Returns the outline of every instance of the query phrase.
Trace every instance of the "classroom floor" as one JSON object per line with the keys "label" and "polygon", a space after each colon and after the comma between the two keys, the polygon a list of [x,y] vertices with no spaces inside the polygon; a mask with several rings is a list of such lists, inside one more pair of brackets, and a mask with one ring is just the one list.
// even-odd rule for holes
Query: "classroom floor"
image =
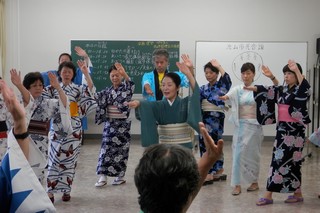
{"label": "classroom floor", "polygon": [[[245,211],[246,213],[257,212],[279,213],[284,212],[306,213],[319,212],[320,202],[318,195],[320,191],[320,149],[312,145],[309,145],[309,152],[305,147],[304,154],[312,152],[312,156],[305,159],[302,169],[303,176],[302,183],[303,181],[302,189],[304,197],[304,203],[287,204],[283,202],[288,195],[275,193],[273,197],[275,204],[259,207],[255,205],[255,201],[264,193],[266,177],[270,162],[273,142],[269,141],[263,142],[259,184],[261,190],[253,192],[246,192],[247,186],[242,186],[242,193],[237,196],[231,196],[232,189],[230,185],[231,164],[232,160],[231,149],[231,141],[226,141],[224,146],[225,160],[225,172],[228,176],[227,181],[216,182],[212,185],[203,186],[201,190],[189,209],[188,213],[203,213],[222,212],[229,213]],[[94,139],[86,139],[82,147],[71,195],[71,199],[68,203],[61,200],[62,194],[55,194],[55,206],[58,212],[62,213],[77,212],[90,212],[98,213],[102,212],[113,213],[139,213],[139,207],[137,199],[138,195],[135,187],[133,178],[134,170],[142,154],[143,150],[138,141],[134,140],[131,145],[127,171],[126,176],[127,183],[122,185],[116,186],[111,185],[113,178],[108,178],[108,185],[98,189],[94,185],[97,180],[95,173],[97,158],[100,146],[100,140]],[[194,154],[198,156],[199,152]]]}

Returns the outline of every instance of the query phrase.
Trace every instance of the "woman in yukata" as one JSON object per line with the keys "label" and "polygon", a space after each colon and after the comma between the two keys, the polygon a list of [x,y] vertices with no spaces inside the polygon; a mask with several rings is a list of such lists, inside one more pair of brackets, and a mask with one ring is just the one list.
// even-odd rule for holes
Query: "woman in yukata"
{"label": "woman in yukata", "polygon": [[[47,186],[47,194],[54,203],[54,193],[63,192],[62,201],[70,201],[71,186],[73,182],[78,156],[80,152],[82,131],[81,118],[88,115],[88,114],[96,109],[97,104],[93,96],[95,89],[87,67],[84,61],[78,61],[77,63],[85,77],[88,85],[77,85],[72,82],[73,79],[76,75],[76,68],[72,62],[64,62],[59,65],[58,74],[61,81],[60,85],[63,91],[67,96],[70,102],[70,108],[71,124],[73,130],[71,134],[67,133],[56,127],[60,121],[56,119],[53,122],[51,129],[49,133],[50,141]],[[58,99],[60,91],[50,86],[45,88],[44,98],[54,98]]]}
{"label": "woman in yukata", "polygon": [[[263,140],[263,131],[262,127],[257,120],[257,106],[252,91],[243,89],[253,84],[255,73],[255,67],[252,63],[248,62],[242,65],[241,70],[241,77],[244,84],[233,87],[225,96],[220,97],[221,100],[230,100],[232,107],[232,113],[229,120],[235,125],[235,128],[232,143],[232,150],[233,158],[231,182],[231,186],[234,187],[231,195],[239,195],[241,192],[241,184],[251,184],[247,189],[248,192],[255,191],[259,189],[258,183],[260,167],[260,159],[261,143]],[[270,75],[268,68],[263,66],[266,76]],[[275,78],[271,77],[275,84],[279,83]]]}
{"label": "woman in yukata", "polygon": [[[50,85],[57,90],[59,94],[59,99],[47,99],[42,96],[44,87],[42,75],[38,72],[29,72],[24,78],[23,82],[21,82],[20,72],[18,73],[15,68],[10,70],[12,84],[16,86],[22,95],[24,104],[29,103],[30,99],[33,103],[31,117],[28,129],[32,142],[30,146],[32,148],[34,145],[41,153],[41,155],[36,155],[38,159],[29,159],[32,167],[36,175],[41,183],[44,179],[44,173],[48,157],[48,133],[51,119],[59,121],[57,125],[53,127],[58,129],[55,130],[67,133],[72,133],[68,98],[63,91],[58,81],[57,77],[53,74],[49,73]],[[31,154],[30,157],[34,157]]]}
{"label": "woman in yukata", "polygon": [[127,163],[129,155],[129,151],[131,139],[130,131],[131,125],[131,120],[129,120],[130,110],[127,104],[132,98],[134,91],[134,83],[127,74],[121,63],[116,63],[110,67],[109,74],[112,85],[95,94],[95,98],[97,102],[97,107],[95,120],[98,125],[104,122],[103,136],[97,168],[96,174],[101,176],[94,186],[101,187],[107,184],[107,176],[116,177],[111,185],[119,185],[127,182],[124,178],[127,167]]}
{"label": "woman in yukata", "polygon": [[141,138],[142,146],[147,147],[153,144],[161,143],[180,144],[191,149],[192,149],[193,136],[191,127],[199,133],[199,128],[198,124],[201,120],[201,112],[199,100],[199,89],[192,72],[185,63],[176,62],[176,64],[181,72],[186,75],[193,90],[193,94],[185,98],[181,98],[177,95],[180,88],[181,78],[175,73],[166,73],[161,84],[161,89],[164,96],[163,100],[153,102],[136,100],[129,102],[129,108],[137,108],[141,118]]}
{"label": "woman in yukata", "polygon": [[[226,107],[225,102],[219,99],[219,96],[225,95],[230,89],[232,85],[232,81],[228,73],[227,73],[216,59],[212,59],[211,61],[207,63],[204,67],[204,72],[208,83],[200,87],[200,101],[202,112],[202,120],[208,131],[213,140],[217,143],[220,138],[221,140],[224,131],[224,127],[225,111],[229,109]],[[223,156],[221,156],[221,159],[217,160],[210,170],[205,180],[204,185],[211,184],[214,182],[212,181],[226,180],[227,176],[223,174],[224,168],[223,169],[224,161]],[[204,141],[202,135],[199,135],[199,139],[200,155],[202,156],[206,151]]]}
{"label": "woman in yukata", "polygon": [[276,136],[274,144],[272,158],[267,181],[267,190],[262,197],[255,204],[259,206],[273,204],[272,196],[273,192],[284,193],[294,193],[285,200],[286,203],[293,203],[302,202],[303,198],[301,188],[301,167],[302,153],[305,142],[305,135],[306,125],[311,122],[308,115],[307,104],[311,92],[309,82],[303,77],[301,65],[290,59],[283,69],[285,85],[279,86],[262,86],[258,85],[245,88],[254,91],[256,103],[259,110],[257,115],[260,123],[263,124],[275,122],[275,104],[278,104],[278,118]]}

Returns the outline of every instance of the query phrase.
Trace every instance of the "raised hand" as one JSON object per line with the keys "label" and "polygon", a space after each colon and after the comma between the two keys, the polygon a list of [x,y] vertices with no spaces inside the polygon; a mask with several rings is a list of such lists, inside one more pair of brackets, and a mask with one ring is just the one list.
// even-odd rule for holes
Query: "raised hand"
{"label": "raised hand", "polygon": [[[4,101],[8,111],[10,112],[13,118],[14,123],[14,127],[13,131],[16,135],[25,133],[27,132],[26,117],[26,113],[24,107],[20,104],[15,95],[12,89],[9,88],[3,80],[0,80],[0,89],[3,96]],[[28,158],[29,152],[29,138],[26,138],[22,139],[17,139],[18,144],[19,144],[21,149],[26,157],[27,158]]]}
{"label": "raised hand", "polygon": [[262,72],[265,76],[269,78],[273,78],[274,76],[272,72],[271,71],[268,66],[262,65]]}
{"label": "raised hand", "polygon": [[217,68],[221,67],[220,63],[215,59],[212,59],[210,62],[212,65],[213,66]]}
{"label": "raised hand", "polygon": [[50,85],[54,87],[55,89],[59,89],[60,87],[60,86],[57,76],[51,72],[48,72],[48,76],[50,81]]}
{"label": "raised hand", "polygon": [[21,78],[21,74],[20,70],[19,73],[16,69],[12,69],[10,70],[11,78],[11,82],[17,87],[22,84]]}
{"label": "raised hand", "polygon": [[89,71],[85,61],[81,60],[78,60],[77,63],[81,71],[84,75],[89,74]]}
{"label": "raised hand", "polygon": [[183,61],[183,62],[187,67],[192,68],[193,68],[193,63],[188,54],[182,54],[181,57]]}
{"label": "raised hand", "polygon": [[115,65],[116,69],[118,70],[121,75],[122,76],[126,75],[124,74],[126,73],[124,68],[121,63],[116,62]]}
{"label": "raised hand", "polygon": [[190,71],[188,67],[185,63],[177,62],[176,63],[176,64],[180,71],[186,75],[189,73],[190,73]]}
{"label": "raised hand", "polygon": [[289,60],[288,62],[288,66],[290,70],[296,72],[296,73],[299,72],[300,72],[300,71],[295,61],[293,60]]}
{"label": "raised hand", "polygon": [[214,142],[214,141],[210,135],[205,127],[204,123],[200,122],[199,123],[199,128],[202,135],[204,139],[204,142],[206,147],[206,151],[203,155],[202,158],[203,158],[211,165],[217,161],[220,157],[222,153],[223,147],[223,140],[221,139],[218,141],[217,146]]}
{"label": "raised hand", "polygon": [[81,57],[85,57],[84,58],[88,57],[88,56],[85,50],[84,51],[81,47],[77,46],[76,45],[75,50],[77,55]]}
{"label": "raised hand", "polygon": [[124,77],[125,80],[128,81],[130,80],[130,78],[127,74],[124,68],[121,63],[117,63],[119,62],[115,63],[115,66],[116,68],[119,72],[122,77]]}

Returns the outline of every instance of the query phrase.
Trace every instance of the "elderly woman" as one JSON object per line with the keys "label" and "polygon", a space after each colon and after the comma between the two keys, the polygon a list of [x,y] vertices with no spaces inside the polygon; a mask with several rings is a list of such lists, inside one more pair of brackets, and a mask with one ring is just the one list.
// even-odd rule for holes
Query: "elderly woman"
{"label": "elderly woman", "polygon": [[[50,131],[50,149],[48,167],[47,190],[48,194],[52,201],[54,201],[53,194],[59,191],[63,192],[62,201],[70,201],[71,187],[75,173],[78,156],[80,152],[82,131],[81,120],[82,117],[87,115],[95,109],[97,105],[93,97],[94,91],[95,89],[87,67],[83,61],[78,61],[78,65],[83,73],[89,85],[75,85],[72,81],[76,74],[76,68],[72,62],[64,62],[59,65],[58,73],[61,81],[60,85],[63,92],[67,95],[70,102],[70,107],[71,123],[73,131],[69,134],[56,128],[60,121],[58,120],[53,120],[53,127]],[[50,86],[46,87],[44,96],[48,98],[58,98],[60,91]]]}
{"label": "elderly woman", "polygon": [[116,63],[110,67],[109,74],[112,85],[95,94],[95,96],[98,106],[96,112],[96,123],[99,124],[104,123],[103,135],[97,169],[97,174],[101,176],[94,186],[101,187],[107,184],[107,176],[116,177],[112,184],[115,185],[119,185],[127,182],[124,178],[127,167],[127,163],[129,155],[129,150],[131,139],[130,131],[131,125],[131,120],[128,119],[130,112],[127,102],[131,101],[134,90],[134,83],[127,74],[121,63]]}
{"label": "elderly woman", "polygon": [[31,101],[33,102],[31,118],[28,129],[32,142],[30,147],[36,147],[41,153],[36,159],[32,160],[32,167],[36,174],[40,182],[42,182],[44,178],[44,169],[47,164],[48,154],[48,135],[51,119],[60,121],[58,125],[54,126],[58,132],[60,130],[67,133],[72,131],[70,119],[69,106],[68,98],[62,90],[55,74],[49,73],[50,83],[52,87],[59,91],[59,99],[47,99],[42,96],[44,87],[42,75],[38,72],[29,72],[24,78],[23,82],[21,82],[20,74],[14,69],[10,70],[12,83],[18,88],[22,95],[23,101],[25,105]]}

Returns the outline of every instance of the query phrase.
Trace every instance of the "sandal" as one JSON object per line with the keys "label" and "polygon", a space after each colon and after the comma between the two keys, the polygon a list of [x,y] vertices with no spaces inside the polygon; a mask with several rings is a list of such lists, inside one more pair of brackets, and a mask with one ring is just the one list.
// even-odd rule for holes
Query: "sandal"
{"label": "sandal", "polygon": [[232,195],[236,196],[241,194],[241,188],[239,189],[235,188],[232,192]]}
{"label": "sandal", "polygon": [[259,190],[259,186],[257,185],[255,186],[251,186],[247,188],[247,192],[250,192]]}
{"label": "sandal", "polygon": [[54,204],[54,195],[50,193],[48,193],[48,196],[52,203]]}
{"label": "sandal", "polygon": [[120,179],[115,179],[112,184],[113,185],[120,185],[126,183],[126,180],[121,179],[119,180]]}
{"label": "sandal", "polygon": [[227,175],[225,174],[217,174],[215,175],[214,176],[213,181],[223,181],[227,180]]}
{"label": "sandal", "polygon": [[208,185],[212,185],[214,182],[214,180],[212,179],[210,180],[206,180],[203,182],[203,186]]}
{"label": "sandal", "polygon": [[71,197],[70,194],[64,193],[62,197],[62,201],[66,201],[64,202],[70,201]]}
{"label": "sandal", "polygon": [[291,196],[287,196],[289,197],[283,202],[288,203],[294,203],[303,202],[304,200],[304,198],[302,197],[298,197],[293,195],[289,195]]}
{"label": "sandal", "polygon": [[256,203],[257,206],[262,206],[266,205],[273,204],[273,199],[264,198],[260,198]]}
{"label": "sandal", "polygon": [[96,182],[95,185],[97,187],[102,187],[106,185],[107,183],[107,181],[100,181],[100,180]]}
{"label": "sandal", "polygon": [[104,175],[100,175],[100,178],[99,179],[95,184],[96,187],[102,187],[106,185],[107,183],[107,177]]}

